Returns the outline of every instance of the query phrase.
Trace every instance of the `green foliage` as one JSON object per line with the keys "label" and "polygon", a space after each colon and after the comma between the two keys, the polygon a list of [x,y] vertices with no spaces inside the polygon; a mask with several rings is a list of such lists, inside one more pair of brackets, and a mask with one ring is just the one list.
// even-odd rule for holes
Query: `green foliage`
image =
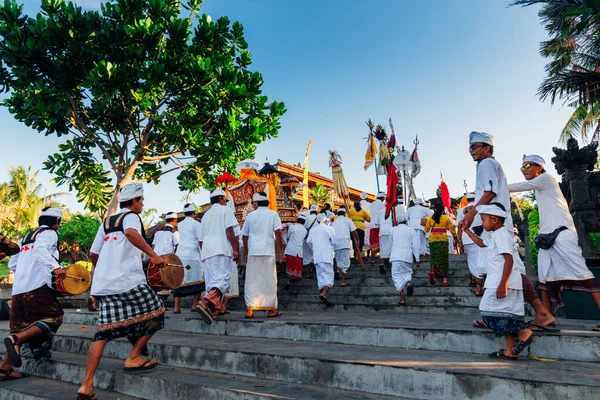
{"label": "green foliage", "polygon": [[529,214],[528,218],[529,232],[529,250],[532,263],[533,267],[537,272],[537,265],[538,249],[534,242],[534,238],[539,232],[539,211],[536,206]]}
{"label": "green foliage", "polygon": [[180,190],[192,191],[202,186],[211,186],[216,174],[224,170],[233,170],[239,160],[253,157],[258,143],[277,135],[281,117],[286,111],[283,102],[270,102],[262,93],[263,76],[250,70],[251,57],[241,24],[222,17],[215,21],[200,13],[200,0],[115,0],[103,2],[100,11],[84,11],[73,3],[60,0],[42,0],[40,13],[34,18],[27,17],[15,0],[5,0],[0,9],[0,88],[8,93],[3,104],[17,120],[46,135],[68,135],[69,139],[45,162],[45,168],[56,175],[56,183],[68,185],[91,211],[117,208],[116,190],[134,179],[158,184],[163,174],[177,170]]}
{"label": "green foliage", "polygon": [[62,223],[59,230],[60,244],[61,246],[60,251],[68,256],[71,262],[82,260],[89,261],[89,251],[93,242],[101,222],[97,217],[88,215],[76,214],[68,221]]}
{"label": "green foliage", "polygon": [[8,264],[8,259],[3,259],[5,260],[0,260],[0,283],[6,283],[6,280],[8,276],[9,271]]}
{"label": "green foliage", "polygon": [[600,232],[591,232],[587,234],[589,236],[591,240],[595,251],[597,256],[600,257]]}
{"label": "green foliage", "polygon": [[312,202],[316,204],[320,207],[326,203],[331,201],[331,194],[323,184],[317,183],[309,194]]}

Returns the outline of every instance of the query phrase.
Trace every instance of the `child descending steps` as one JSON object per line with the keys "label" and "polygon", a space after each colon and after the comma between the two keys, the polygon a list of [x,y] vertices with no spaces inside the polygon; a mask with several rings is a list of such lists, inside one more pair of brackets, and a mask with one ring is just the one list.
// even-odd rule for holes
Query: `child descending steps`
{"label": "child descending steps", "polygon": [[503,205],[499,203],[490,203],[492,204],[476,207],[482,219],[482,224],[486,233],[484,241],[468,229],[464,231],[478,246],[485,247],[486,259],[488,271],[485,283],[485,291],[479,308],[483,320],[495,333],[497,337],[504,336],[506,343],[506,349],[501,349],[490,354],[489,357],[511,360],[517,360],[521,352],[533,342],[533,334],[524,318],[524,304],[522,280],[519,271],[513,270],[513,258],[515,254],[513,235],[504,226],[505,219],[508,215]]}

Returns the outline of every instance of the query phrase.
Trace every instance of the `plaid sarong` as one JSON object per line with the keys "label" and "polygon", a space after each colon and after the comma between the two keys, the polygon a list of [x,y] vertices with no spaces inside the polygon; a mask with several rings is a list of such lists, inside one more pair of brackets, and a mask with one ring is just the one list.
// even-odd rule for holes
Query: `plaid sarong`
{"label": "plaid sarong", "polygon": [[136,287],[126,292],[114,295],[96,296],[100,310],[98,325],[98,331],[113,330],[156,318],[164,314],[165,310],[163,303],[153,290],[146,284],[141,284]]}

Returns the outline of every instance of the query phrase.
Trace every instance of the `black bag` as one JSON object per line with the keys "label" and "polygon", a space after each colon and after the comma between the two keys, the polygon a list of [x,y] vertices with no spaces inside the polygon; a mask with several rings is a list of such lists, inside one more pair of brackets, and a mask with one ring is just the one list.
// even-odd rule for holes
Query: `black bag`
{"label": "black bag", "polygon": [[538,249],[550,249],[553,245],[559,234],[563,231],[568,229],[567,227],[561,226],[549,234],[539,234],[535,236],[534,241],[535,244]]}

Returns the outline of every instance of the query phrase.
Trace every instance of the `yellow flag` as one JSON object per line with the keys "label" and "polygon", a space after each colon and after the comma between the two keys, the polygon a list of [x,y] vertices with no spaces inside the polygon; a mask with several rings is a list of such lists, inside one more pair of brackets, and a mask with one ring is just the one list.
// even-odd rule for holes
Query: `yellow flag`
{"label": "yellow flag", "polygon": [[312,139],[310,139],[307,146],[306,151],[305,159],[304,163],[303,180],[304,187],[303,188],[303,207],[308,208],[309,206],[309,178],[308,161],[309,151],[312,143]]}
{"label": "yellow flag", "polygon": [[377,152],[377,146],[375,142],[373,135],[369,135],[368,142],[368,148],[365,157],[364,170],[366,170],[374,163],[374,159]]}

